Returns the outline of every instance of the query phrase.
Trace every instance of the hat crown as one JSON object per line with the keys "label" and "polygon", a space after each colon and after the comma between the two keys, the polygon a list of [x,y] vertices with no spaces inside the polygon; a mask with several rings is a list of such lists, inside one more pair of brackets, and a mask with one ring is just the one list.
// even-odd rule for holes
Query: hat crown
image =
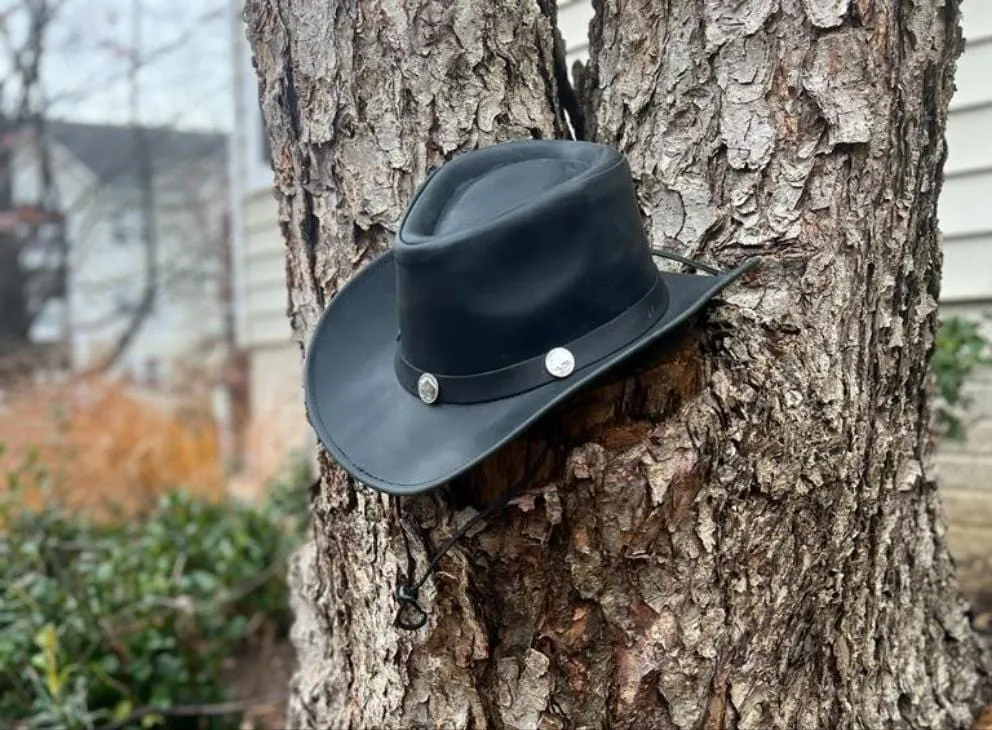
{"label": "hat crown", "polygon": [[528,141],[503,144],[465,154],[438,169],[421,187],[403,219],[394,245],[401,354],[409,363],[428,372],[456,376],[489,372],[544,354],[586,334],[623,313],[660,282],[640,220],[628,163],[615,149],[593,143],[566,141]]}

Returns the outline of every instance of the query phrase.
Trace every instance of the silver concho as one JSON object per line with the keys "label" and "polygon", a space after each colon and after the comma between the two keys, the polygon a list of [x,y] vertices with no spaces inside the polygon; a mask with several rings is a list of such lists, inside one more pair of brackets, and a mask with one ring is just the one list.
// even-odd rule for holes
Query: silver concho
{"label": "silver concho", "polygon": [[558,378],[563,378],[567,377],[573,372],[575,365],[575,360],[573,354],[566,348],[557,347],[548,352],[545,359],[545,367],[550,374]]}
{"label": "silver concho", "polygon": [[418,389],[418,394],[421,400],[426,404],[433,404],[437,399],[439,395],[439,385],[435,376],[429,373],[424,373],[420,375],[417,383]]}

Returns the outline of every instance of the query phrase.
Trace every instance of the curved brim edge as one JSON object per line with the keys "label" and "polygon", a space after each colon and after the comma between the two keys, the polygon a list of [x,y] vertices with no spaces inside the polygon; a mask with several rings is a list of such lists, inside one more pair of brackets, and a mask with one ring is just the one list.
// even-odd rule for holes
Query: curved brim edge
{"label": "curved brim edge", "polygon": [[308,419],[330,456],[357,480],[371,488],[394,495],[414,495],[437,487],[470,469],[520,434],[544,414],[608,370],[674,330],[705,307],[707,303],[756,264],[752,258],[727,273],[703,276],[662,272],[672,297],[668,311],[643,335],[602,360],[574,372],[570,377],[503,400],[463,405],[449,404],[427,405],[395,384],[392,355],[396,340],[395,283],[391,264],[392,254],[388,252],[372,262],[339,291],[316,326],[304,364],[304,395]]}

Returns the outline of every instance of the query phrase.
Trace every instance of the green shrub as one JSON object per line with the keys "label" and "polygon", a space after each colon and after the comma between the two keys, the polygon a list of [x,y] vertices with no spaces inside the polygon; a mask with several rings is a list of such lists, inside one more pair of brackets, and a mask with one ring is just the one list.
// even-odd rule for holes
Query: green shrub
{"label": "green shrub", "polygon": [[[89,728],[123,721],[142,707],[143,716],[127,727],[147,727],[164,722],[163,710],[180,705],[222,701],[221,665],[247,636],[252,626],[274,621],[284,632],[289,620],[284,571],[286,557],[298,543],[305,519],[306,487],[290,481],[274,486],[270,500],[258,507],[208,502],[175,490],[142,518],[110,524],[94,522],[61,506],[48,490],[47,506],[32,510],[22,504],[25,479],[45,480],[39,468],[30,462],[7,476],[0,501],[0,719],[27,728]],[[195,727],[221,727],[225,719],[214,717],[212,726],[199,723]]]}
{"label": "green shrub", "polygon": [[937,425],[942,435],[955,440],[963,440],[965,433],[963,417],[970,403],[963,391],[963,387],[976,368],[992,363],[989,353],[989,343],[982,337],[979,322],[959,317],[952,317],[942,321],[938,332],[932,366],[938,388],[938,399],[936,407]]}

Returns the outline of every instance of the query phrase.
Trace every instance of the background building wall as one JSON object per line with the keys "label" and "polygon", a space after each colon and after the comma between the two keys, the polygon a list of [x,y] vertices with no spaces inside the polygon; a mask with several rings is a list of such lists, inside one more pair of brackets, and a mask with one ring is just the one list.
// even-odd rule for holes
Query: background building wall
{"label": "background building wall", "polygon": [[285,249],[278,223],[278,208],[271,190],[273,178],[257,97],[257,84],[242,29],[241,0],[232,0],[234,92],[236,126],[231,141],[232,238],[234,245],[238,346],[245,351],[248,365],[248,417],[242,470],[230,487],[237,496],[250,497],[259,493],[267,480],[281,469],[298,453],[313,455],[315,442],[303,405],[301,352],[293,337],[287,313],[288,298],[285,265]]}
{"label": "background building wall", "polygon": [[[939,222],[943,234],[944,262],[940,311],[944,316],[961,315],[985,321],[985,335],[992,340],[992,82],[992,3],[963,3],[962,10],[966,45],[956,72],[957,90],[952,100],[947,132],[948,158],[945,167],[945,181],[939,205]],[[980,582],[988,571],[992,549],[992,369],[978,373],[966,388],[972,400],[968,417],[967,439],[964,443],[944,442],[937,456],[938,472],[943,499],[952,528],[950,532],[951,547],[963,568],[962,575],[967,584]]]}
{"label": "background building wall", "polygon": [[[101,364],[128,327],[145,292],[147,243],[144,237],[144,214],[133,147],[134,131],[126,126],[50,122],[46,147],[50,155],[57,209],[65,215],[65,237],[68,254],[66,296],[50,300],[32,328],[32,338],[39,343],[68,341],[72,368],[79,372]],[[155,237],[156,276],[153,304],[136,335],[109,372],[155,388],[168,388],[191,366],[206,367],[216,360],[224,334],[225,303],[221,290],[227,256],[226,140],[224,136],[157,128],[146,131],[151,161],[151,215]],[[13,196],[16,204],[42,205],[37,145],[25,135],[13,158]]]}

